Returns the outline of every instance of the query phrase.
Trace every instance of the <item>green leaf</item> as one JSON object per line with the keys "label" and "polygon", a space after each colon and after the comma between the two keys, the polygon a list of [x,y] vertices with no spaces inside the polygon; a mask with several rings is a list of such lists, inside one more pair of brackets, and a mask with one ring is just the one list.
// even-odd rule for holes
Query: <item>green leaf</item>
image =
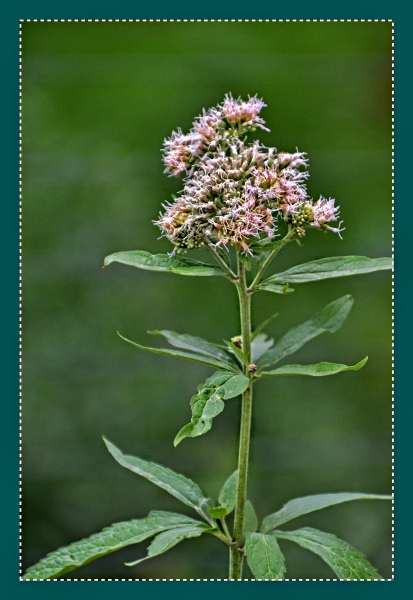
{"label": "green leaf", "polygon": [[332,569],[339,579],[358,580],[383,580],[380,575],[369,562],[362,553],[334,535],[311,528],[307,527],[293,531],[286,532],[282,531],[274,531],[273,535],[280,538],[292,541],[320,556]]}
{"label": "green leaf", "polygon": [[107,438],[103,437],[105,443],[109,451],[119,464],[137,474],[147,479],[156,485],[160,487],[185,504],[193,508],[204,518],[210,523],[211,521],[207,511],[212,505],[211,500],[205,496],[197,484],[186,477],[156,463],[151,462],[129,455],[125,455],[112,443]]}
{"label": "green leaf", "polygon": [[274,339],[267,338],[267,334],[258,334],[252,341],[251,345],[251,349],[252,363],[256,363],[260,357],[272,347],[274,343]]}
{"label": "green leaf", "polygon": [[232,358],[227,352],[199,337],[188,335],[190,334],[179,334],[175,332],[166,330],[156,330],[147,332],[153,335],[163,335],[171,345],[180,348],[216,358],[221,361],[228,364],[230,368],[234,368],[234,363],[232,362]]}
{"label": "green leaf", "polygon": [[34,565],[28,568],[23,578],[27,580],[40,579],[53,579],[84,565],[100,557],[130,545],[136,544],[165,530],[178,527],[199,526],[201,522],[180,514],[163,511],[153,511],[145,518],[117,523],[87,538],[61,548],[49,554]]}
{"label": "green leaf", "polygon": [[221,369],[227,369],[231,368],[234,369],[238,368],[226,362],[221,361],[213,357],[209,357],[203,354],[197,354],[177,351],[169,349],[145,347],[128,339],[117,332],[120,337],[127,342],[143,350],[149,351],[158,354],[170,356],[204,364],[213,367]]}
{"label": "green leaf", "polygon": [[225,482],[219,494],[218,501],[219,505],[228,509],[226,514],[230,514],[235,508],[236,493],[238,481],[238,470],[235,470],[231,475]]}
{"label": "green leaf", "polygon": [[232,374],[225,383],[218,388],[217,394],[222,395],[223,399],[227,400],[236,397],[244,392],[248,387],[250,383],[250,379],[242,374]]}
{"label": "green leaf", "polygon": [[225,507],[217,506],[219,507],[214,507],[209,509],[208,511],[211,516],[216,519],[221,519],[227,515],[229,510]]}
{"label": "green leaf", "polygon": [[271,317],[260,324],[252,333],[252,340],[254,340],[261,331],[274,319],[278,316],[278,313],[276,313],[271,316]]}
{"label": "green leaf", "polygon": [[348,315],[353,304],[353,299],[350,295],[346,295],[329,304],[316,314],[309,320],[287,332],[276,344],[261,357],[257,364],[260,369],[277,362],[286,356],[293,353],[299,349],[310,340],[327,331],[332,333],[338,330]]}
{"label": "green leaf", "polygon": [[272,240],[268,238],[265,238],[261,240],[254,243],[250,246],[251,250],[255,253],[266,252],[271,252],[275,250],[281,250],[283,246],[288,242],[284,239],[278,240]]}
{"label": "green leaf", "polygon": [[285,572],[285,560],[274,535],[267,535],[260,533],[247,533],[246,538],[246,544],[245,551],[248,564],[255,578],[258,579],[283,580]]}
{"label": "green leaf", "polygon": [[356,370],[356,371],[362,368],[369,358],[367,357],[353,366],[347,366],[343,364],[339,364],[326,362],[310,365],[300,365],[296,364],[290,365],[284,365],[274,370],[261,372],[258,376],[260,377],[275,376],[281,375],[286,376],[294,375],[321,376],[326,376],[336,374],[343,371]]}
{"label": "green leaf", "polygon": [[230,399],[239,395],[247,388],[250,382],[249,378],[243,375],[221,370],[217,372],[204,383],[198,387],[198,393],[192,397],[190,405],[191,405],[192,415],[191,422],[183,427],[178,433],[174,441],[176,447],[185,437],[196,437],[205,433],[210,430],[213,418],[223,411],[224,407],[224,400]]}
{"label": "green leaf", "polygon": [[226,382],[230,377],[234,377],[234,373],[232,371],[224,370],[219,370],[214,373],[208,378],[206,379],[205,384],[212,384],[216,386],[220,386]]}
{"label": "green leaf", "polygon": [[251,260],[248,256],[243,254],[239,254],[238,257],[240,261],[244,266],[247,271],[251,271]]}
{"label": "green leaf", "polygon": [[221,276],[226,274],[219,267],[203,263],[179,256],[170,256],[167,254],[160,254],[152,255],[148,252],[144,251],[128,251],[111,254],[104,259],[104,268],[113,262],[117,262],[139,268],[144,270],[168,272],[189,276]]}
{"label": "green leaf", "polygon": [[133,562],[125,563],[126,566],[134,566],[148,559],[161,554],[167,551],[185,539],[193,538],[201,536],[206,531],[206,527],[203,525],[195,526],[180,527],[168,530],[156,536],[148,548],[148,553],[146,557],[137,560]]}
{"label": "green leaf", "polygon": [[255,289],[259,290],[268,291],[274,293],[286,295],[294,292],[294,288],[289,287],[289,283],[282,283],[270,281],[267,279],[256,287]]}
{"label": "green leaf", "polygon": [[191,402],[192,415],[191,422],[183,427],[178,433],[174,441],[174,446],[177,446],[184,438],[191,437],[196,437],[204,434],[210,430],[212,425],[212,419],[224,410],[225,405],[221,397],[217,392],[215,386],[208,386],[203,388],[200,392],[192,397]]}
{"label": "green leaf", "polygon": [[306,514],[331,506],[343,503],[348,501],[361,500],[388,500],[393,497],[386,495],[365,494],[361,493],[352,493],[336,493],[312,495],[294,499],[286,503],[282,509],[275,513],[270,514],[264,519],[260,530],[265,533],[291,520]]}
{"label": "green leaf", "polygon": [[254,509],[251,502],[247,500],[245,505],[245,509],[244,532],[247,533],[253,533],[257,531],[258,527],[258,520]]}
{"label": "green leaf", "polygon": [[249,362],[246,356],[242,350],[232,342],[224,340],[230,351],[237,357],[241,364],[248,366]]}
{"label": "green leaf", "polygon": [[271,291],[273,286],[285,283],[300,283],[338,277],[367,273],[382,270],[391,269],[393,264],[392,259],[387,257],[374,259],[361,256],[343,256],[341,257],[333,257],[316,260],[296,266],[281,273],[274,274],[259,285],[260,289]]}

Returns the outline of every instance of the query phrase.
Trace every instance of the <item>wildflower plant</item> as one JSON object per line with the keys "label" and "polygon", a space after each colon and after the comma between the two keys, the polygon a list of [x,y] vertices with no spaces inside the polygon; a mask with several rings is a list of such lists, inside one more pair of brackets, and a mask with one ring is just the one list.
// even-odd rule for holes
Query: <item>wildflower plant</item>
{"label": "wildflower plant", "polygon": [[[171,202],[165,205],[156,224],[174,247],[170,254],[152,254],[141,250],[115,253],[105,258],[104,266],[117,262],[143,269],[189,276],[223,276],[237,288],[241,329],[229,340],[219,344],[187,334],[166,330],[149,332],[163,336],[172,348],[149,348],[119,336],[139,349],[202,363],[216,370],[202,383],[191,400],[192,419],[176,435],[174,444],[205,434],[211,429],[213,419],[223,411],[227,401],[241,395],[241,418],[237,469],[229,476],[215,502],[205,495],[196,483],[164,466],[125,454],[111,442],[104,438],[108,450],[119,464],[157,485],[195,511],[197,518],[165,511],[151,511],[147,517],[115,524],[90,537],[53,552],[28,569],[23,579],[43,579],[56,578],[101,556],[153,537],[146,558],[126,563],[132,565],[167,551],[183,540],[207,534],[214,536],[229,548],[229,580],[242,579],[244,558],[256,579],[284,580],[287,566],[277,540],[287,539],[320,556],[331,568],[338,579],[381,579],[380,575],[361,553],[334,535],[308,527],[288,531],[279,528],[295,518],[340,503],[357,500],[391,499],[391,496],[349,492],[312,495],[291,500],[282,508],[264,518],[260,526],[252,504],[247,498],[247,486],[253,394],[253,386],[265,377],[295,376],[321,377],[362,368],[368,357],[351,366],[327,362],[306,365],[290,364],[275,365],[322,333],[338,331],[351,310],[353,299],[349,294],[337,299],[275,341],[265,334],[265,328],[275,315],[253,329],[251,321],[251,298],[261,290],[283,295],[293,293],[291,285],[388,269],[393,265],[390,258],[369,258],[361,256],[340,256],[314,260],[264,278],[266,269],[281,250],[291,242],[299,243],[311,228],[340,235],[343,230],[335,200],[330,198],[310,199],[306,187],[308,161],[304,152],[286,153],[248,139],[248,134],[257,129],[268,131],[260,113],[266,104],[254,95],[247,100],[237,99],[228,94],[222,103],[198,116],[188,135],[179,130],[164,142],[163,157],[166,174],[183,178],[183,189]],[[187,258],[189,251],[203,246],[211,252],[213,265]]]}

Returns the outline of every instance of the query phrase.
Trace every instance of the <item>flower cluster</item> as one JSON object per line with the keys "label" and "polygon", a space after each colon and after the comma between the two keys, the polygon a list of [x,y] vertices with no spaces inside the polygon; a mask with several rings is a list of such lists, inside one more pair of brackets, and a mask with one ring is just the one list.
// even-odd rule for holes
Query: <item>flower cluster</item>
{"label": "flower cluster", "polygon": [[266,130],[263,119],[258,116],[265,104],[255,96],[245,101],[240,98],[235,99],[228,93],[222,104],[207,111],[195,119],[192,129],[185,135],[180,129],[164,142],[163,158],[167,173],[174,176],[185,175],[183,189],[173,203],[164,205],[165,211],[156,222],[164,234],[174,245],[177,252],[199,247],[206,242],[219,247],[236,246],[240,251],[251,253],[250,246],[256,239],[273,238],[276,232],[278,218],[284,220],[295,232],[298,237],[304,237],[306,227],[315,227],[320,230],[330,230],[340,234],[340,227],[334,228],[327,224],[339,218],[339,208],[334,206],[334,200],[321,197],[316,203],[308,197],[305,182],[309,175],[305,170],[308,164],[304,153],[298,151],[294,153],[277,152],[276,148],[266,148],[257,142],[247,143],[245,134],[258,128]]}

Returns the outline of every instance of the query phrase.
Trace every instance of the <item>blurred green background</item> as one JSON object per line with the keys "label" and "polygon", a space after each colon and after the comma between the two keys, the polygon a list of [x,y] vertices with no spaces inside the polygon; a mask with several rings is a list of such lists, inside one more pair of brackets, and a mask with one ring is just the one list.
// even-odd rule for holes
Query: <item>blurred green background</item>
{"label": "blurred green background", "polygon": [[[116,331],[144,344],[158,343],[145,332],[156,328],[187,332],[219,342],[238,333],[235,289],[221,278],[188,278],[142,271],[116,264],[102,271],[103,257],[116,251],[142,249],[155,253],[172,250],[151,222],[182,182],[164,176],[159,147],[177,126],[187,132],[195,115],[221,101],[225,93],[262,96],[268,105],[262,114],[272,132],[255,132],[262,142],[284,151],[307,151],[310,162],[309,194],[336,197],[345,226],[344,240],[312,230],[305,238],[303,247],[289,246],[278,258],[277,270],[324,256],[358,254],[373,257],[391,255],[391,23],[27,23],[23,25],[23,561],[25,569],[48,552],[97,531],[113,522],[145,516],[150,509],[190,511],[171,496],[116,464],[102,445],[102,432],[125,451],[159,462],[193,478],[212,496],[235,468],[239,399],[228,401],[225,411],[214,422],[210,434],[172,446],[174,435],[190,418],[189,401],[199,383],[213,372],[207,367],[142,352],[119,340]],[[296,496],[333,491],[391,492],[391,285],[389,272],[295,286],[295,293],[286,297],[264,292],[254,297],[254,320],[256,324],[278,310],[280,315],[268,328],[277,337],[341,295],[351,292],[356,303],[343,329],[311,342],[286,362],[332,361],[353,364],[369,354],[369,361],[363,370],[325,378],[285,378],[264,380],[256,388],[249,494],[260,519]],[[227,577],[227,551],[217,539],[207,536],[183,543],[166,554],[130,569],[122,563],[144,555],[146,543],[109,556],[68,574],[67,578]],[[385,577],[391,577],[391,516],[388,502],[358,502],[337,506],[292,522],[289,528],[309,525],[337,534],[364,552]],[[319,558],[284,541],[289,577],[327,578],[334,575]],[[202,250],[189,256],[204,259]]]}

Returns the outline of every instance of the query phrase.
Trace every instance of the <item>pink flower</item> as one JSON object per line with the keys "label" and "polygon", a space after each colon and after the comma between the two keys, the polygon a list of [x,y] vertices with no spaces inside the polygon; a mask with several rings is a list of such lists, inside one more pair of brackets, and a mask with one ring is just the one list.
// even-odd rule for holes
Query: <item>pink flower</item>
{"label": "pink flower", "polygon": [[202,138],[199,134],[193,133],[186,135],[184,135],[180,129],[177,132],[173,132],[171,138],[164,140],[164,155],[163,159],[166,167],[166,172],[168,172],[176,177],[187,170],[192,158],[198,154],[202,146]]}
{"label": "pink flower", "polygon": [[222,104],[203,113],[194,120],[192,129],[185,135],[180,129],[164,142],[164,162],[168,173],[175,176],[185,174],[184,187],[172,204],[164,205],[165,211],[156,222],[162,232],[175,246],[174,253],[200,247],[206,242],[224,247],[232,245],[242,252],[251,253],[251,245],[255,239],[273,238],[277,229],[277,220],[283,220],[300,238],[310,226],[323,230],[328,230],[341,234],[341,222],[337,228],[328,225],[339,217],[339,210],[334,200],[321,197],[316,203],[309,199],[305,183],[309,175],[307,171],[300,169],[308,167],[304,152],[287,153],[264,147],[257,141],[248,143],[245,134],[257,127],[263,127],[263,120],[258,116],[265,103],[255,95],[245,101],[227,94]]}
{"label": "pink flower", "polygon": [[256,125],[265,130],[270,131],[263,126],[264,122],[258,115],[262,108],[266,106],[264,102],[256,96],[252,97],[249,97],[248,101],[244,101],[240,98],[234,99],[230,93],[225,96],[222,106],[222,113],[225,119],[231,123],[235,124],[238,123],[244,123],[250,125]]}
{"label": "pink flower", "polygon": [[312,208],[313,214],[313,226],[319,227],[327,222],[337,220],[339,213],[339,207],[334,207],[335,200],[330,198],[328,200],[320,196],[320,199],[314,204]]}

